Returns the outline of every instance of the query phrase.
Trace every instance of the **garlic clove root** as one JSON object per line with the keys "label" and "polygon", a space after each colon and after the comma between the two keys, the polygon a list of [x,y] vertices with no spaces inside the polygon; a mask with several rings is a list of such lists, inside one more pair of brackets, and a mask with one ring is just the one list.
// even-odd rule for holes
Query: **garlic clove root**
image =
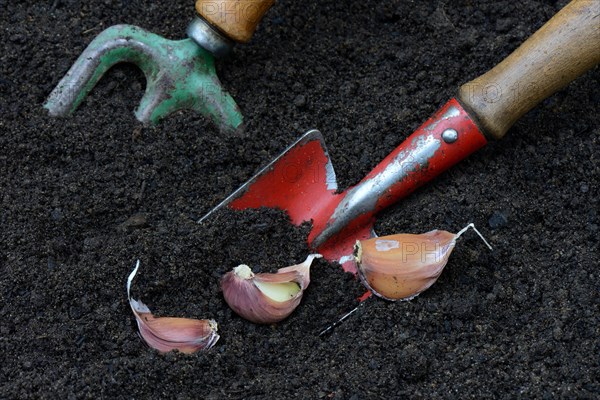
{"label": "garlic clove root", "polygon": [[149,309],[145,304],[138,300],[133,299],[130,294],[132,282],[140,266],[140,261],[138,260],[136,266],[128,278],[127,283],[127,292],[130,306],[135,316],[141,338],[151,347],[162,353],[177,350],[183,353],[193,353],[199,350],[207,350],[214,346],[220,337],[217,332],[218,328],[216,321],[212,320],[203,320],[183,318],[165,317],[154,317]]}
{"label": "garlic clove root", "polygon": [[426,290],[437,280],[447,263],[448,259],[454,248],[457,240],[465,231],[471,228],[475,230],[490,249],[492,248],[472,224],[469,225],[456,234],[441,230],[435,230],[422,234],[398,234],[374,238],[357,242],[355,248],[355,257],[361,280],[366,287],[378,296],[390,300],[409,300]]}
{"label": "garlic clove root", "polygon": [[288,317],[300,303],[304,291],[310,283],[310,266],[315,258],[321,258],[320,254],[310,254],[303,263],[279,269],[276,273],[264,273],[254,274],[248,266],[242,264],[224,275],[221,280],[221,286],[225,300],[232,310],[242,317],[252,322],[260,324],[269,324],[278,322]]}

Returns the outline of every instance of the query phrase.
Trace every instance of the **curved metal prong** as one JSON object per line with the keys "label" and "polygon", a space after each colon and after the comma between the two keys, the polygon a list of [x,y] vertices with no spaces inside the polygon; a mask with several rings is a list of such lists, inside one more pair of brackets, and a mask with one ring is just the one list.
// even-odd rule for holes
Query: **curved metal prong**
{"label": "curved metal prong", "polygon": [[233,98],[224,91],[216,74],[213,56],[190,39],[176,41],[168,40],[133,25],[116,25],[105,30],[94,39],[59,83],[49,96],[44,106],[52,116],[66,116],[74,111],[101,78],[113,65],[123,62],[135,63],[145,74],[147,82],[146,91],[136,112],[136,116],[142,123],[155,123],[170,113],[184,109],[194,110],[212,119],[223,130],[235,130],[240,126],[243,118]]}

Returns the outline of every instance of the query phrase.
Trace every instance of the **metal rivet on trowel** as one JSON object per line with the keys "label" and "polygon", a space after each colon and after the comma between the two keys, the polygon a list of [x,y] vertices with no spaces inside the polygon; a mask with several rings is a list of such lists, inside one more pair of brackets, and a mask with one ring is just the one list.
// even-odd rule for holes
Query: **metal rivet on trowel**
{"label": "metal rivet on trowel", "polygon": [[458,132],[454,129],[451,128],[444,130],[441,136],[444,141],[445,142],[449,144],[456,142],[458,138]]}

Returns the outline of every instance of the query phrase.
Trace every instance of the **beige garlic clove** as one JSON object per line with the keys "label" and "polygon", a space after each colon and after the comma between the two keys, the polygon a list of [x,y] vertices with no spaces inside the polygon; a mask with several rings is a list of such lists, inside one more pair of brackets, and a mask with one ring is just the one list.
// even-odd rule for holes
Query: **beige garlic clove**
{"label": "beige garlic clove", "polygon": [[149,346],[161,352],[168,352],[173,350],[177,350],[183,353],[193,353],[199,350],[209,350],[219,339],[217,323],[213,320],[201,320],[184,318],[162,317],[154,317],[149,309],[145,304],[138,300],[133,299],[130,294],[131,286],[133,280],[139,268],[140,264],[138,259],[136,266],[128,278],[127,283],[127,292],[130,306],[135,316],[141,337]]}
{"label": "beige garlic clove", "polygon": [[300,303],[303,293],[310,283],[310,266],[315,258],[321,258],[320,254],[310,254],[303,263],[279,269],[276,273],[262,273],[254,274],[247,265],[240,265],[224,275],[221,280],[221,286],[225,300],[232,310],[242,317],[252,322],[260,324],[269,324],[278,322],[289,316]]}
{"label": "beige garlic clove", "polygon": [[469,228],[473,228],[491,250],[490,246],[476,229],[472,223],[456,234],[439,230],[435,230],[422,234],[399,234],[373,238],[357,242],[355,248],[355,256],[361,280],[374,294],[389,300],[410,300],[430,287],[440,276],[459,237]]}

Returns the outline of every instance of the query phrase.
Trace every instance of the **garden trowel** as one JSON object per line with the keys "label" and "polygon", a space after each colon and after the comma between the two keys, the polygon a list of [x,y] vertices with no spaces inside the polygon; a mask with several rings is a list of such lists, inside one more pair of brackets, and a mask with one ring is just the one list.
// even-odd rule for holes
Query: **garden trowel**
{"label": "garden trowel", "polygon": [[244,43],[249,41],[259,22],[276,0],[198,0],[195,5],[199,16],[192,21],[187,30],[188,39],[175,41],[167,39],[132,25],[115,25],[101,32],[87,47],[49,96],[44,106],[52,116],[67,116],[75,110],[108,69],[119,62],[130,62],[135,64],[144,72],[147,82],[145,93],[135,113],[138,120],[144,123],[154,123],[171,113],[183,109],[194,110],[210,118],[221,129],[230,131],[237,129],[241,125],[243,117],[233,98],[223,89],[215,71],[214,58],[226,55],[236,42]]}
{"label": "garden trowel", "polygon": [[269,207],[285,210],[294,224],[298,225],[306,221],[313,222],[307,242],[311,250],[321,253],[327,260],[340,262],[346,271],[356,272],[352,254],[356,240],[374,236],[373,227],[377,213],[410,193],[483,146],[490,140],[502,138],[515,121],[540,102],[600,62],[600,2],[596,0],[577,0],[570,3],[503,61],[487,73],[461,86],[457,96],[449,101],[370,172],[359,184],[338,193],[334,170],[321,134],[315,130],[309,131],[257,174],[205,216],[199,222],[221,207],[241,210],[250,208]]}

